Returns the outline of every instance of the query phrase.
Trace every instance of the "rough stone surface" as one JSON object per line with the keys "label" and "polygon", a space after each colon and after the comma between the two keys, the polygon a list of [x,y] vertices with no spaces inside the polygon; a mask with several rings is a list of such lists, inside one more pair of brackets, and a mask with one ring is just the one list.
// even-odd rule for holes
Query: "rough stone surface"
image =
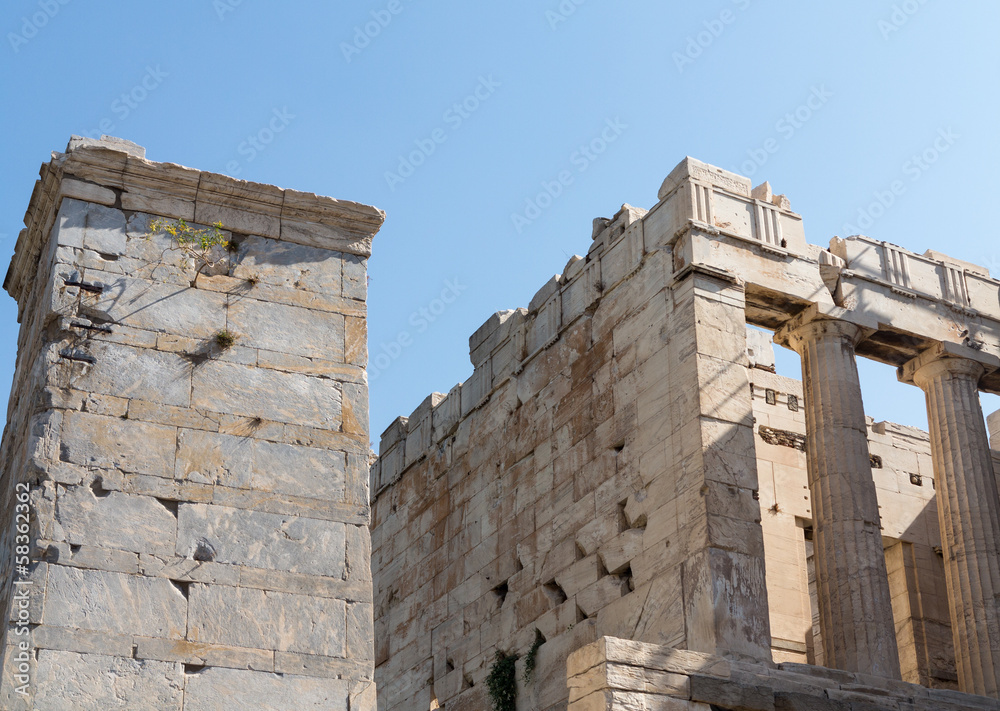
{"label": "rough stone surface", "polygon": [[68,198],[63,200],[59,215],[57,219],[58,241],[60,245],[88,250],[113,257],[124,255],[126,248],[126,219],[123,211],[92,203]]}
{"label": "rough stone surface", "polygon": [[[371,241],[384,216],[375,208],[146,161],[140,148],[123,141],[73,139],[68,150],[43,166],[4,285],[19,307],[18,362],[0,457],[0,510],[6,512],[0,537],[0,603],[8,610],[0,707],[7,709],[343,709],[374,711],[372,608],[368,495],[365,272]],[[234,246],[201,258],[150,225],[179,219],[196,229],[217,218]]]}
{"label": "rough stone surface", "polygon": [[133,709],[137,707],[134,700],[141,699],[145,708],[167,711],[182,711],[184,676],[179,664],[88,654],[79,654],[43,649],[39,654],[37,669],[37,688],[33,708],[39,711],[63,711],[70,709],[85,711],[102,711],[106,709]]}
{"label": "rough stone surface", "polygon": [[344,657],[346,650],[346,606],[343,601],[269,591],[199,584],[192,586],[189,627],[189,637],[194,641],[228,645],[246,648],[273,648],[279,651],[289,651],[328,657]]}
{"label": "rough stone surface", "polygon": [[213,560],[223,563],[341,578],[345,569],[346,534],[344,523],[317,520],[304,517],[285,516],[229,507],[198,504],[181,504],[177,521],[177,556],[194,557],[199,545],[207,542],[214,552]]}
{"label": "rough stone surface", "polygon": [[344,680],[270,674],[252,671],[212,668],[187,677],[185,692],[185,711],[243,711],[248,708],[263,711],[281,711],[291,708],[304,711],[349,711],[348,700],[349,682]]}
{"label": "rough stone surface", "polygon": [[46,589],[46,605],[42,622],[59,627],[70,627],[123,634],[136,634],[174,639],[183,638],[187,624],[187,604],[183,593],[167,579],[142,577],[102,571],[78,569],[55,565],[50,567]]}
{"label": "rough stone surface", "polygon": [[55,520],[64,532],[66,542],[72,545],[85,545],[99,539],[103,547],[131,551],[138,553],[169,554],[173,552],[177,529],[177,520],[173,512],[153,497],[127,495],[120,492],[103,490],[94,482],[89,485],[74,486],[59,490]]}
{"label": "rough stone surface", "polygon": [[[931,251],[921,256],[863,236],[833,240],[828,249],[810,245],[787,198],[738,176],[688,158],[663,182],[659,203],[647,212],[627,205],[611,219],[596,220],[591,248],[545,284],[525,308],[498,312],[470,337],[471,378],[444,394],[434,394],[384,431],[372,471],[375,661],[380,710],[486,708],[483,688],[498,650],[518,654],[518,677],[537,638],[535,683],[518,683],[519,709],[577,709],[841,709],[992,708],[950,689],[970,688],[957,672],[956,658],[977,654],[976,645],[952,635],[942,553],[931,436],[915,429],[865,418],[855,379],[845,377],[855,355],[901,366],[935,348],[984,364],[979,389],[1000,392],[1000,284],[979,268]],[[696,666],[681,681],[639,669],[643,653],[633,648],[605,678],[633,679],[637,687],[598,686],[574,698],[573,669],[562,675],[573,652],[612,635],[746,664],[713,680]],[[775,374],[773,351],[762,334],[800,326],[806,313],[858,338],[831,344],[804,368],[806,384]],[[830,540],[819,519],[832,505],[843,530]],[[810,488],[810,467],[824,470],[831,485]],[[959,527],[957,535],[978,551],[979,535]],[[848,646],[861,651],[847,664],[836,658]],[[772,674],[774,663],[797,665],[786,674]],[[820,616],[840,604],[838,623]],[[865,674],[827,669],[823,664],[861,669]],[[965,579],[963,597],[978,584]]]}
{"label": "rough stone surface", "polygon": [[606,637],[574,652],[567,661],[568,711],[634,711],[638,709],[675,711],[896,711],[916,709],[944,711],[1000,709],[1000,702],[987,698],[936,690],[879,677],[848,673],[832,675],[825,668],[802,665],[780,665],[776,668],[767,664],[742,662],[731,665],[723,659],[706,655],[698,658],[685,651],[686,659],[678,659],[679,650]]}
{"label": "rough stone surface", "polygon": [[[735,174],[687,158],[668,176],[651,211],[626,205],[611,219],[598,219],[587,257],[575,257],[522,308],[497,313],[469,339],[473,376],[446,395],[436,394],[386,429],[369,479],[365,326],[366,260],[383,215],[373,208],[147,161],[131,145],[80,140],[43,167],[4,286],[20,305],[19,361],[0,459],[5,467],[2,507],[11,517],[22,500],[31,521],[0,533],[6,551],[28,550],[24,569],[8,554],[0,563],[3,598],[12,601],[1,697],[8,708],[51,707],[198,708],[487,709],[486,679],[499,649],[520,655],[514,672],[522,710],[992,709],[997,702],[950,689],[995,691],[988,677],[996,641],[996,492],[976,390],[1000,392],[1000,284],[986,270],[933,251],[920,255],[862,236],[811,246],[787,198]],[[854,386],[817,396],[825,381],[840,382],[853,354],[900,366],[903,380],[925,386],[942,362],[970,362],[963,377],[927,388],[932,433],[865,420]],[[791,332],[806,314],[860,336],[805,365],[805,385],[774,374],[772,353],[757,329]],[[222,220],[235,249],[216,253],[210,269],[148,226],[156,219]],[[836,669],[840,633],[883,630],[861,644],[877,673],[888,626],[904,681]],[[822,519],[830,498],[871,531],[843,537],[862,571],[830,564]],[[820,611],[880,585],[879,606],[831,624]],[[828,474],[872,486],[810,487],[808,471],[829,459]],[[24,637],[26,699],[13,689]],[[374,546],[367,535],[369,481],[373,490]]]}
{"label": "rough stone surface", "polygon": [[304,425],[326,429],[332,429],[339,424],[341,416],[341,391],[335,382],[324,378],[257,368],[247,365],[212,361],[199,366],[193,375],[192,404],[195,408],[247,417],[258,417],[279,422]]}

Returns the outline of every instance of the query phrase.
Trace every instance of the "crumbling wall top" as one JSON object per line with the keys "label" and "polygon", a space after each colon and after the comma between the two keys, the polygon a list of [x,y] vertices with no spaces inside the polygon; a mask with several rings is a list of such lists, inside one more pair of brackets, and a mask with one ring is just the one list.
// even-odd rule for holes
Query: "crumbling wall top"
{"label": "crumbling wall top", "polygon": [[98,140],[73,136],[65,153],[53,152],[51,162],[42,165],[24,220],[25,228],[19,235],[13,259],[4,281],[4,288],[20,303],[32,276],[63,196],[203,224],[221,222],[228,231],[281,240],[366,257],[371,255],[372,240],[384,221],[385,212],[367,205],[243,180],[173,164],[145,160],[145,149],[128,140],[105,136]]}
{"label": "crumbling wall top", "polygon": [[708,164],[688,156],[675,167],[663,182],[658,192],[658,199],[663,200],[688,180],[694,179],[729,191],[745,197],[751,197],[752,185],[750,179]]}

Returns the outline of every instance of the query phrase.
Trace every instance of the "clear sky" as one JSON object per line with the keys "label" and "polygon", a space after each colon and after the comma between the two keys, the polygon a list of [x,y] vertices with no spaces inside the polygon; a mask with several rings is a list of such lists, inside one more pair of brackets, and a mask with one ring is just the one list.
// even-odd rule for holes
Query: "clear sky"
{"label": "clear sky", "polygon": [[[788,195],[814,245],[858,231],[922,252],[930,247],[989,267],[1000,278],[1000,250],[990,212],[997,204],[1000,4],[983,0],[842,0],[836,3],[748,0],[676,1],[516,0],[506,2],[185,0],[158,3],[97,0],[6,0],[0,13],[3,115],[0,263],[8,264],[39,166],[73,134],[122,136],[144,145],[149,158],[376,205],[389,214],[370,261],[370,350],[386,367],[371,376],[372,440],[399,414],[407,415],[432,391],[445,392],[471,374],[467,339],[494,311],[521,306],[574,254],[586,254],[594,216],[611,217],[624,202],[651,208],[662,180],[685,154],[745,174]],[[923,396],[916,388],[897,384],[891,368],[862,362],[866,409],[875,418],[925,426]],[[0,295],[0,398],[6,401],[15,358],[17,325],[14,301]],[[565,170],[573,179],[537,213],[527,205]],[[781,356],[781,371],[798,376],[796,355]],[[1000,397],[983,397],[985,411],[1000,409]],[[579,150],[602,138],[600,153]]]}

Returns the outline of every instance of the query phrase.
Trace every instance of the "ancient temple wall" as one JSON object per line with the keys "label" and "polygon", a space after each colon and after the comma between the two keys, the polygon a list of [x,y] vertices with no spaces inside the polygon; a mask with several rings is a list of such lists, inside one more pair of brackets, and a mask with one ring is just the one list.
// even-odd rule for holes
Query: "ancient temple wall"
{"label": "ancient temple wall", "polygon": [[[373,564],[376,592],[376,657],[381,709],[486,708],[485,681],[498,651],[526,656],[536,639],[542,639],[532,682],[520,681],[523,708],[559,708],[566,702],[565,663],[568,653],[604,635],[621,635],[675,646],[702,647],[748,657],[769,657],[765,596],[741,597],[763,583],[762,555],[752,443],[742,292],[736,285],[699,274],[671,283],[671,250],[643,242],[642,213],[626,206],[612,221],[599,225],[588,258],[575,258],[522,309],[496,314],[470,340],[474,376],[447,395],[431,395],[410,417],[397,420],[382,436],[380,457],[373,470]],[[725,565],[734,590],[719,591],[717,565]],[[713,383],[714,390],[693,388],[695,382]],[[730,602],[739,624],[723,608]]]}
{"label": "ancient temple wall", "polygon": [[[142,148],[124,141],[75,141],[42,168],[4,287],[18,300],[21,326],[17,367],[1,456],[4,505],[3,604],[11,606],[0,705],[7,709],[212,708],[374,709],[369,523],[366,353],[366,257],[384,215],[372,208],[144,160]],[[181,218],[197,229],[219,221],[228,246],[199,259],[153,222],[175,225]],[[30,524],[16,530],[15,512],[23,512]]]}
{"label": "ancient temple wall", "polygon": [[[954,689],[962,677],[955,661],[980,652],[953,645],[954,599],[946,587],[936,492],[939,468],[964,486],[959,468],[921,431],[864,418],[854,354],[900,366],[899,378],[912,383],[912,370],[940,358],[965,375],[966,413],[974,413],[975,372],[981,389],[996,391],[998,343],[987,335],[997,286],[982,270],[931,251],[919,256],[861,236],[832,242],[829,250],[806,243],[802,225],[784,195],[688,158],[662,184],[657,205],[647,212],[626,205],[614,218],[595,220],[594,245],[542,288],[526,308],[497,313],[469,339],[474,375],[446,395],[436,393],[385,430],[372,472],[377,681],[380,709],[486,708],[486,682],[499,652],[517,655],[518,708],[557,709],[574,698],[565,661],[576,649],[615,637],[721,656],[767,676],[770,665],[829,664],[845,671],[845,685],[865,676]],[[825,361],[814,367],[813,390],[774,374],[767,341],[747,323],[778,332],[776,342],[819,351]],[[778,708],[777,686],[750,703],[734,696],[683,696],[695,708]],[[812,541],[814,492],[827,492],[824,544]],[[844,563],[836,530],[849,531],[856,559]],[[821,432],[834,446],[815,448],[807,462],[808,432]],[[819,596],[815,568],[822,555],[829,597]],[[601,695],[588,697],[582,710],[612,708]],[[959,529],[952,540],[969,542],[973,531]],[[824,371],[845,388],[829,388]],[[974,332],[958,345],[951,335]]]}

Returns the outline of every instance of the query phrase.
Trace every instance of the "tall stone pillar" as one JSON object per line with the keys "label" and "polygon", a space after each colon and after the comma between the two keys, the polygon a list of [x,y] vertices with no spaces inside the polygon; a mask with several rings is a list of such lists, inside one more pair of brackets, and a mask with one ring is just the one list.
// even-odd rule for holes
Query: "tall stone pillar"
{"label": "tall stone pillar", "polygon": [[[18,301],[20,332],[8,421],[0,451],[0,610],[11,610],[0,695],[3,710],[187,709],[247,708],[375,711],[367,461],[369,452],[366,362],[366,262],[384,215],[375,208],[146,160],[142,148],[125,141],[77,139],[42,167],[3,287]],[[215,247],[200,249],[202,236]]]}
{"label": "tall stone pillar", "polygon": [[901,676],[875,487],[872,477],[865,416],[855,356],[855,344],[864,336],[861,327],[839,320],[816,320],[810,317],[793,319],[774,338],[801,354],[805,399],[808,473],[813,515],[815,555],[822,642],[826,666],[894,678]]}
{"label": "tall stone pillar", "polygon": [[982,364],[966,358],[940,358],[936,353],[926,353],[902,368],[901,379],[912,382],[924,390],[926,396],[946,581],[960,689],[964,692],[994,697],[1000,695],[1000,553],[1000,507],[989,442],[978,393],[978,383],[986,371]]}
{"label": "tall stone pillar", "polygon": [[670,398],[663,397],[656,416],[647,419],[640,406],[639,437],[662,437],[667,430],[668,464],[651,492],[667,490],[664,500],[685,511],[685,528],[674,537],[674,546],[687,553],[677,577],[683,581],[684,620],[687,649],[726,656],[771,661],[771,643],[759,502],[754,498],[758,485],[753,438],[753,412],[746,366],[745,335],[745,297],[742,285],[695,267],[685,276],[677,277],[671,287],[672,309],[668,324],[670,336],[665,352],[669,360],[665,382]]}

